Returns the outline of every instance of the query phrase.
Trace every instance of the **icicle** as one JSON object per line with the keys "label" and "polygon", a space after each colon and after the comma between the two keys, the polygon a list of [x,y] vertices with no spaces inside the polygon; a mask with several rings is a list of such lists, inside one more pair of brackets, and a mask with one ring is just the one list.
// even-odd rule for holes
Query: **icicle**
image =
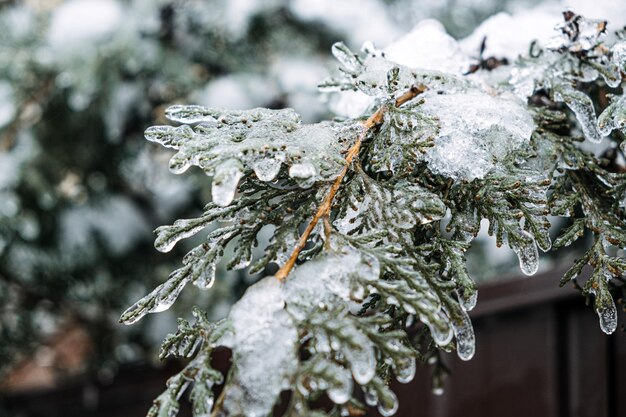
{"label": "icicle", "polygon": [[430,323],[429,319],[424,315],[420,315],[420,320],[428,326],[432,337],[436,344],[440,346],[445,346],[452,340],[453,336],[453,331],[447,323],[447,317],[442,317],[443,313],[441,310],[438,314],[440,317],[437,323]]}
{"label": "icicle", "polygon": [[211,189],[213,202],[218,205],[224,207],[229,205],[234,199],[239,181],[243,175],[243,165],[237,159],[228,159],[216,167]]}
{"label": "icicle", "polygon": [[574,113],[581,126],[585,138],[594,143],[601,143],[602,137],[598,131],[596,125],[596,117],[594,108],[590,97],[583,93],[566,84],[558,84],[553,87],[553,96],[556,101],[564,102]]}
{"label": "icicle", "polygon": [[513,251],[517,254],[519,261],[521,271],[526,275],[534,275],[538,269],[539,256],[536,243],[532,235],[526,231],[522,231],[521,234],[528,239],[528,242],[524,242],[521,246],[513,246]]}
{"label": "icicle", "polygon": [[459,310],[459,314],[461,314],[461,319],[458,323],[453,320],[451,322],[456,342],[457,350],[457,354],[461,360],[469,360],[474,356],[475,350],[475,338],[473,328],[467,312],[463,310]]}

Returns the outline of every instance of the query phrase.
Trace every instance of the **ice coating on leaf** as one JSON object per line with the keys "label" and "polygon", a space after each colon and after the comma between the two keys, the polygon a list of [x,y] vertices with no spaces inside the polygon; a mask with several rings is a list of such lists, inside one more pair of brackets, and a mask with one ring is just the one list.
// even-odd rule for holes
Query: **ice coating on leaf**
{"label": "ice coating on leaf", "polygon": [[171,307],[182,290],[189,281],[189,277],[178,269],[169,277],[167,281],[157,287],[149,294],[145,296],[130,307],[122,314],[120,321],[125,324],[129,325],[135,323],[147,314],[165,311]]}
{"label": "ice coating on leaf", "polygon": [[[169,107],[166,113],[172,120],[185,123],[199,123],[193,127],[185,125],[177,127],[157,126],[149,128],[146,132],[146,138],[179,151],[170,159],[170,169],[175,173],[182,173],[192,165],[202,168],[208,175],[215,175],[221,166],[220,176],[225,178],[224,184],[229,185],[225,191],[232,190],[231,186],[242,177],[237,172],[246,173],[243,168],[235,169],[237,160],[242,166],[253,171],[261,181],[272,181],[276,179],[284,163],[289,167],[295,166],[293,176],[306,187],[317,181],[330,181],[338,175],[344,164],[342,152],[353,137],[344,136],[346,125],[328,122],[311,125],[301,125],[299,116],[291,109],[278,110],[256,109],[239,111],[207,108],[202,106],[178,106]],[[224,192],[223,199],[218,198],[219,205],[226,205],[232,192]]]}
{"label": "ice coating on leaf", "polygon": [[533,94],[543,80],[542,80],[546,71],[549,67],[549,60],[537,62],[529,60],[521,59],[517,62],[515,67],[511,69],[509,83],[513,87],[513,91],[516,96],[522,100],[525,100]]}
{"label": "ice coating on leaf", "polygon": [[331,48],[331,52],[340,63],[345,71],[349,74],[354,75],[358,74],[362,69],[363,66],[361,60],[358,55],[352,52],[343,42],[338,42],[333,44]]}
{"label": "ice coating on leaf", "polygon": [[597,45],[600,37],[605,31],[607,22],[604,20],[589,19],[576,14],[571,11],[565,11],[563,14],[565,21],[558,24],[554,29],[560,33],[546,42],[546,47],[553,50],[567,50],[573,53],[578,53],[582,51],[589,51]]}
{"label": "ice coating on leaf", "polygon": [[[460,91],[472,84],[460,77],[467,61],[452,38],[447,35],[439,23],[431,20],[422,22],[409,34],[388,47],[390,58],[379,51],[370,51],[355,64],[352,59],[347,60],[345,56],[354,57],[354,53],[342,45],[342,50],[345,55],[340,59],[342,76],[327,79],[319,86],[323,92],[342,92],[331,98],[330,106],[337,114],[352,117],[361,116],[374,102],[373,97],[386,98],[391,95],[399,95],[416,85],[424,84],[433,90]],[[424,48],[437,56],[423,54]]]}
{"label": "ice coating on leaf", "polygon": [[243,166],[237,159],[228,159],[217,166],[213,177],[211,193],[213,202],[218,205],[224,207],[229,205],[233,200],[236,193],[239,181],[243,175]]}
{"label": "ice coating on leaf", "polygon": [[216,272],[216,262],[208,262],[199,272],[193,282],[195,286],[202,290],[210,289],[213,285],[215,280]]}
{"label": "ice coating on leaf", "polygon": [[520,233],[525,237],[525,241],[518,245],[512,245],[512,248],[518,257],[521,271],[527,276],[533,275],[537,272],[539,264],[539,255],[536,242],[533,236],[529,232],[523,231]]}
{"label": "ice coating on leaf", "polygon": [[307,366],[301,374],[296,382],[296,389],[304,396],[308,398],[313,392],[320,391],[325,391],[330,399],[336,404],[344,404],[350,399],[353,388],[353,383],[352,376],[349,370],[333,361],[320,356],[316,356],[310,361],[306,363]]}
{"label": "ice coating on leaf", "polygon": [[615,43],[611,49],[612,55],[612,61],[618,68],[622,70],[626,69],[626,40],[622,40]]}
{"label": "ice coating on leaf", "polygon": [[495,97],[479,91],[469,91],[461,93],[440,95],[427,93],[424,97],[425,102],[421,107],[422,111],[439,119],[440,123],[440,131],[433,148],[427,152],[425,158],[431,169],[437,173],[453,178],[470,180],[483,177],[511,152],[527,144],[534,129],[533,119],[522,103],[513,97],[505,96]]}
{"label": "ice coating on leaf", "polygon": [[270,275],[250,287],[239,301],[233,306],[229,315],[233,330],[233,334],[229,344],[233,351],[234,360],[237,365],[231,377],[224,403],[224,407],[229,415],[242,415],[254,417],[263,417],[269,414],[278,395],[292,377],[297,367],[296,348],[298,337],[296,329],[289,315],[285,310],[285,296],[280,281]]}
{"label": "ice coating on leaf", "polygon": [[342,302],[347,303],[350,299],[353,279],[358,277],[362,280],[376,280],[380,273],[380,267],[376,258],[363,256],[360,252],[350,246],[346,245],[336,251],[319,258],[314,259],[295,268],[285,285],[285,289],[289,302],[286,309],[298,320],[304,320],[321,303],[332,306]]}
{"label": "ice coating on leaf", "polygon": [[553,96],[556,101],[564,102],[572,111],[575,115],[580,124],[583,133],[586,139],[594,143],[599,143],[603,140],[599,131],[598,133],[595,111],[590,97],[567,84],[558,84],[553,87]]}
{"label": "ice coating on leaf", "polygon": [[204,219],[177,219],[172,226],[161,226],[156,229],[157,237],[155,241],[155,248],[161,252],[169,252],[180,240],[185,239],[196,234],[207,226],[206,222],[202,221]]}
{"label": "ice coating on leaf", "polygon": [[[337,308],[343,304],[347,307],[356,280],[375,280],[379,273],[379,266],[375,258],[363,257],[360,252],[346,244],[341,245],[333,241],[334,250],[322,257],[314,259],[295,268],[285,285],[288,312],[298,321],[306,319],[321,306]],[[327,352],[331,349],[338,349],[345,356],[355,380],[360,384],[367,384],[375,376],[376,362],[374,347],[370,339],[347,319],[348,312],[344,309],[340,316],[326,319],[315,327],[321,327],[317,336],[317,348],[319,352]],[[350,340],[349,344],[340,342]]]}
{"label": "ice coating on leaf", "polygon": [[451,324],[454,332],[454,336],[456,340],[457,354],[460,359],[465,361],[469,360],[474,356],[475,350],[475,339],[473,327],[469,317],[466,311],[459,309],[457,312],[459,318],[451,319]]}
{"label": "ice coating on leaf", "polygon": [[626,95],[622,95],[618,97],[613,97],[611,104],[605,108],[598,118],[597,126],[601,135],[607,136],[614,130],[619,130],[626,131]]}
{"label": "ice coating on leaf", "polygon": [[[407,230],[419,224],[427,224],[442,218],[445,214],[446,207],[442,200],[435,194],[422,187],[402,181],[389,185],[359,175],[350,185],[350,201],[340,213],[334,223],[338,230],[347,235],[359,230],[380,230],[388,227],[392,233],[392,229]],[[389,225],[393,225],[390,229]]]}

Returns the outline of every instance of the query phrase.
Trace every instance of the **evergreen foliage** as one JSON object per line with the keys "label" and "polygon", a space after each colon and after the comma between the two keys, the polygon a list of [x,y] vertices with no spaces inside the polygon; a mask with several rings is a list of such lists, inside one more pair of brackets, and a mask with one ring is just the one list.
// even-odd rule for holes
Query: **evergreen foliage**
{"label": "evergreen foliage", "polygon": [[[530,53],[511,64],[481,69],[463,76],[436,70],[410,68],[385,59],[385,54],[369,45],[358,55],[339,42],[331,50],[340,63],[339,75],[321,83],[326,92],[359,91],[372,98],[363,117],[304,125],[293,110],[219,110],[196,106],[173,106],[165,114],[181,126],[158,126],[147,129],[146,138],[178,151],[170,161],[170,170],[179,174],[194,164],[212,178],[212,199],[202,216],[158,228],[156,248],[168,252],[178,241],[211,227],[207,240],[187,254],[182,265],[168,280],[125,312],[121,320],[128,324],[169,307],[188,282],[207,289],[215,281],[215,265],[230,241],[236,246],[227,268],[267,272],[274,263],[281,268],[250,287],[224,321],[211,325],[198,310],[194,326],[182,320],[178,332],[164,343],[164,354],[193,358],[187,368],[172,378],[150,412],[151,416],[175,414],[180,396],[190,382],[195,414],[269,416],[282,390],[291,391],[284,416],[357,415],[366,405],[376,406],[382,415],[393,415],[399,403],[387,384],[393,377],[408,383],[415,373],[416,359],[438,361],[440,351],[455,352],[465,361],[474,355],[474,334],[468,313],[477,302],[477,288],[467,271],[465,254],[485,218],[498,246],[506,244],[518,255],[521,271],[530,276],[538,270],[539,252],[570,245],[585,233],[593,235],[593,244],[563,277],[561,284],[577,279],[586,264],[594,269],[581,292],[592,298],[603,332],[614,333],[618,320],[611,289],[622,286],[626,272],[625,175],[615,156],[623,152],[625,128],[623,84],[626,68],[626,41],[601,42],[607,25],[567,11],[556,35],[547,45],[531,44]],[[215,403],[211,389],[224,378],[210,367],[211,350],[222,345],[233,350],[233,366]],[[551,244],[549,215],[570,218],[572,223]],[[270,225],[273,235],[259,258],[251,256],[260,230]],[[596,144],[605,138],[608,151],[599,157],[581,147],[584,140]],[[314,401],[323,393],[336,405],[330,410],[314,409]],[[439,364],[433,377],[435,390],[439,392],[444,368]]]}

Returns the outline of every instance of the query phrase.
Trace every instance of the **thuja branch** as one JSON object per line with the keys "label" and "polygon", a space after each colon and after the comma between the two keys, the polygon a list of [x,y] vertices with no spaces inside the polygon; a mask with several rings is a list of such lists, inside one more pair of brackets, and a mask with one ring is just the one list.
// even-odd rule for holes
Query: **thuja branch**
{"label": "thuja branch", "polygon": [[[304,248],[310,235],[319,221],[321,219],[329,215],[333,200],[340,187],[343,180],[348,171],[351,164],[354,159],[359,153],[361,145],[369,130],[381,124],[387,108],[384,104],[374,113],[369,118],[362,122],[364,128],[352,146],[347,152],[345,159],[346,163],[339,175],[335,180],[318,209],[314,216],[299,239],[292,253],[287,261],[277,272],[274,277],[283,282],[293,268],[300,253]],[[399,107],[425,91],[427,87],[423,85],[413,86],[395,100],[394,107]]]}

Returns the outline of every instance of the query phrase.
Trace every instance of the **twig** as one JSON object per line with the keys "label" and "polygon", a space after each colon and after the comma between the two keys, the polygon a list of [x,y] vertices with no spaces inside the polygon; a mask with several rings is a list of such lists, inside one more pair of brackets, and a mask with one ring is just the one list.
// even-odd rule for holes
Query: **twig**
{"label": "twig", "polygon": [[[384,115],[388,108],[383,105],[378,110],[362,123],[364,129],[347,153],[345,159],[346,163],[340,174],[335,180],[328,193],[325,197],[314,216],[299,239],[290,257],[287,261],[278,271],[275,275],[280,281],[284,281],[293,268],[300,253],[305,246],[310,235],[321,218],[329,215],[333,200],[352,162],[359,152],[362,142],[366,136],[370,129],[379,125],[383,122]],[[409,101],[418,95],[426,91],[427,87],[423,85],[415,86],[397,98],[394,104],[398,107]]]}
{"label": "twig", "polygon": [[227,388],[226,384],[225,384],[219,396],[216,401],[212,412],[210,416],[211,417],[217,417],[217,416],[222,408]]}

